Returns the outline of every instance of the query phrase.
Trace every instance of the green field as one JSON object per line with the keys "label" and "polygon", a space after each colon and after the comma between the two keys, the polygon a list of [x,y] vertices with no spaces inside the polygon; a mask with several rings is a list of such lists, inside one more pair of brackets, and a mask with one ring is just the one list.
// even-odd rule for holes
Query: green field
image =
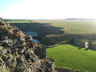
{"label": "green field", "polygon": [[77,34],[94,34],[95,33],[96,35],[96,21],[92,21],[88,20],[90,21],[86,20],[88,21],[84,20],[78,20],[80,21],[76,20],[65,20],[63,21],[40,21],[40,23],[48,23],[53,26],[60,27],[64,28],[66,32],[66,33]]}
{"label": "green field", "polygon": [[30,20],[10,20],[5,22],[9,23],[29,23],[33,21]]}
{"label": "green field", "polygon": [[[96,41],[96,22],[95,20],[31,20],[33,21],[29,20],[14,20],[10,21],[5,21],[12,24],[10,25],[14,25],[16,26],[20,29],[25,32],[37,32],[38,34],[38,38],[41,42],[41,43],[45,45],[49,45],[57,43],[60,43],[64,41],[69,40],[73,37],[75,36],[76,38],[89,41],[89,40]],[[94,33],[95,35],[93,35]],[[72,35],[73,34],[75,35]],[[84,35],[85,34],[87,35]]]}
{"label": "green field", "polygon": [[[15,21],[14,19],[13,21],[5,21],[9,23],[18,23],[19,24],[19,23],[31,23],[31,25],[29,26],[30,29],[30,27],[33,28],[33,25],[35,21],[35,23],[40,23],[40,25],[38,24],[39,27],[40,25],[50,25],[50,26],[54,26],[54,27],[61,27],[62,29],[61,29],[62,31],[66,31],[66,33],[69,33],[69,34],[96,34],[96,21],[90,21],[90,20],[53,20],[53,21],[52,20],[51,21],[50,20],[48,21],[48,20],[32,20],[32,21],[31,20],[17,20]],[[28,29],[27,27],[26,29]],[[33,22],[33,23],[32,23]],[[31,25],[32,25],[32,26]]]}
{"label": "green field", "polygon": [[57,67],[58,67],[67,68],[65,67],[70,68],[77,69],[90,72],[96,72],[96,51],[89,50],[85,50],[85,48],[79,49],[80,48],[67,44],[69,45],[59,45],[55,47],[49,48],[47,50],[47,56],[53,58],[55,60],[56,66]]}

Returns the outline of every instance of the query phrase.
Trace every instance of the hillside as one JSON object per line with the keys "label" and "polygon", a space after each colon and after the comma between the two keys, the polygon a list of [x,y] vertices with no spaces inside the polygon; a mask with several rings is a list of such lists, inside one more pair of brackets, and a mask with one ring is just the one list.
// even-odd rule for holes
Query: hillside
{"label": "hillside", "polygon": [[[89,49],[87,49],[80,47],[76,47],[68,44],[71,42],[69,41],[75,38],[77,38],[79,40],[92,41],[96,41],[96,29],[95,31],[96,27],[96,21],[90,20],[38,20],[28,21],[24,20],[26,21],[22,21],[18,20],[20,21],[10,21],[8,22],[12,24],[10,25],[13,25],[17,27],[22,30],[22,31],[27,33],[28,32],[35,32],[37,33],[37,37],[34,37],[40,41],[40,43],[41,43],[49,47],[52,47],[47,49],[47,55],[48,57],[52,57],[56,62],[56,69],[61,72],[63,71],[67,72],[65,71],[72,72],[94,72],[96,71],[95,69],[96,65],[95,63],[96,57],[95,59],[96,53],[96,52]],[[67,42],[67,45],[58,45],[58,46],[54,44],[66,44]],[[55,46],[53,47],[50,46]]]}
{"label": "hillside", "polygon": [[28,32],[36,32],[38,34],[36,38],[37,39],[41,42],[40,43],[44,44],[45,45],[52,45],[58,43],[62,43],[62,42],[64,43],[69,40],[73,37],[79,38],[78,37],[81,39],[84,39],[88,41],[88,40],[92,40],[96,41],[95,37],[96,35],[96,29],[95,31],[96,27],[96,21],[94,20],[31,20],[33,21],[29,20],[24,20],[26,21],[22,20],[14,20],[10,21],[5,21],[11,23],[11,25],[13,25],[17,27],[22,30],[22,31],[27,33]]}
{"label": "hillside", "polygon": [[32,38],[32,37],[18,29],[18,28],[7,23],[6,23],[0,19],[0,72],[54,72],[54,62],[51,58],[47,58],[46,55],[46,49],[43,45],[35,43]]}

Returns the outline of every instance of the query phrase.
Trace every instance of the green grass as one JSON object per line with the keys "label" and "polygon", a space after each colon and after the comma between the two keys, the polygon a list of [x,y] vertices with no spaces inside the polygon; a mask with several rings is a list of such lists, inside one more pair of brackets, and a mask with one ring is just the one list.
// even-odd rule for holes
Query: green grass
{"label": "green grass", "polygon": [[8,23],[31,23],[33,21],[27,20],[13,20],[9,21],[5,21]]}
{"label": "green grass", "polygon": [[89,50],[85,50],[85,48],[79,49],[80,48],[67,44],[69,45],[59,45],[55,47],[49,48],[47,50],[47,56],[53,58],[55,60],[56,66],[57,67],[64,67],[76,69],[82,70],[90,72],[96,72],[96,51]]}
{"label": "green grass", "polygon": [[[77,34],[96,34],[96,21],[92,21],[88,20],[90,21],[86,20],[88,21],[84,20],[86,21],[82,20],[70,20],[72,21],[68,20],[58,21],[59,20],[55,21],[50,21],[44,20],[46,21],[40,20],[42,21],[37,20],[33,20],[33,22],[37,22],[45,24],[47,24],[47,23],[52,26],[58,27],[62,27],[63,29],[62,28],[63,32],[65,29],[66,33]],[[12,23],[32,23],[32,21],[30,20],[14,20],[12,21],[7,21],[5,22]]]}
{"label": "green grass", "polygon": [[76,34],[91,34],[95,33],[96,35],[96,21],[84,21],[80,20],[82,21],[76,21],[78,20],[74,21],[76,20],[70,21],[71,20],[67,21],[66,20],[64,21],[55,21],[57,22],[53,21],[49,22],[51,21],[47,22],[49,21],[41,21],[41,23],[50,23],[50,25],[58,27],[61,27],[65,29],[67,33]]}

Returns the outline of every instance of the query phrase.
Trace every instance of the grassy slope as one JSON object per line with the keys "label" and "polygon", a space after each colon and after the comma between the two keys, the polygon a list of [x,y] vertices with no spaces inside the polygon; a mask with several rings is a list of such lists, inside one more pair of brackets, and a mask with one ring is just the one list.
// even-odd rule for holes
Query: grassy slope
{"label": "grassy slope", "polygon": [[86,70],[89,72],[96,72],[96,51],[88,50],[84,50],[84,48],[80,49],[76,47],[69,45],[60,45],[52,48],[48,48],[47,51],[48,58],[49,57],[51,57],[55,60],[57,68],[58,67],[66,67],[75,69]]}

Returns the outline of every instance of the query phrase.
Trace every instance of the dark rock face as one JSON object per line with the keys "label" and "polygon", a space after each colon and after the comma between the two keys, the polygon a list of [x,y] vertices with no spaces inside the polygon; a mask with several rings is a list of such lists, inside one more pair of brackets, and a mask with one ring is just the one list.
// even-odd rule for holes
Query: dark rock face
{"label": "dark rock face", "polygon": [[32,41],[32,37],[27,34],[24,33],[20,30],[14,26],[10,26],[12,25],[6,23],[1,20],[0,23],[0,72],[54,72],[54,61],[51,59],[46,57],[46,48],[39,44],[37,44]]}

